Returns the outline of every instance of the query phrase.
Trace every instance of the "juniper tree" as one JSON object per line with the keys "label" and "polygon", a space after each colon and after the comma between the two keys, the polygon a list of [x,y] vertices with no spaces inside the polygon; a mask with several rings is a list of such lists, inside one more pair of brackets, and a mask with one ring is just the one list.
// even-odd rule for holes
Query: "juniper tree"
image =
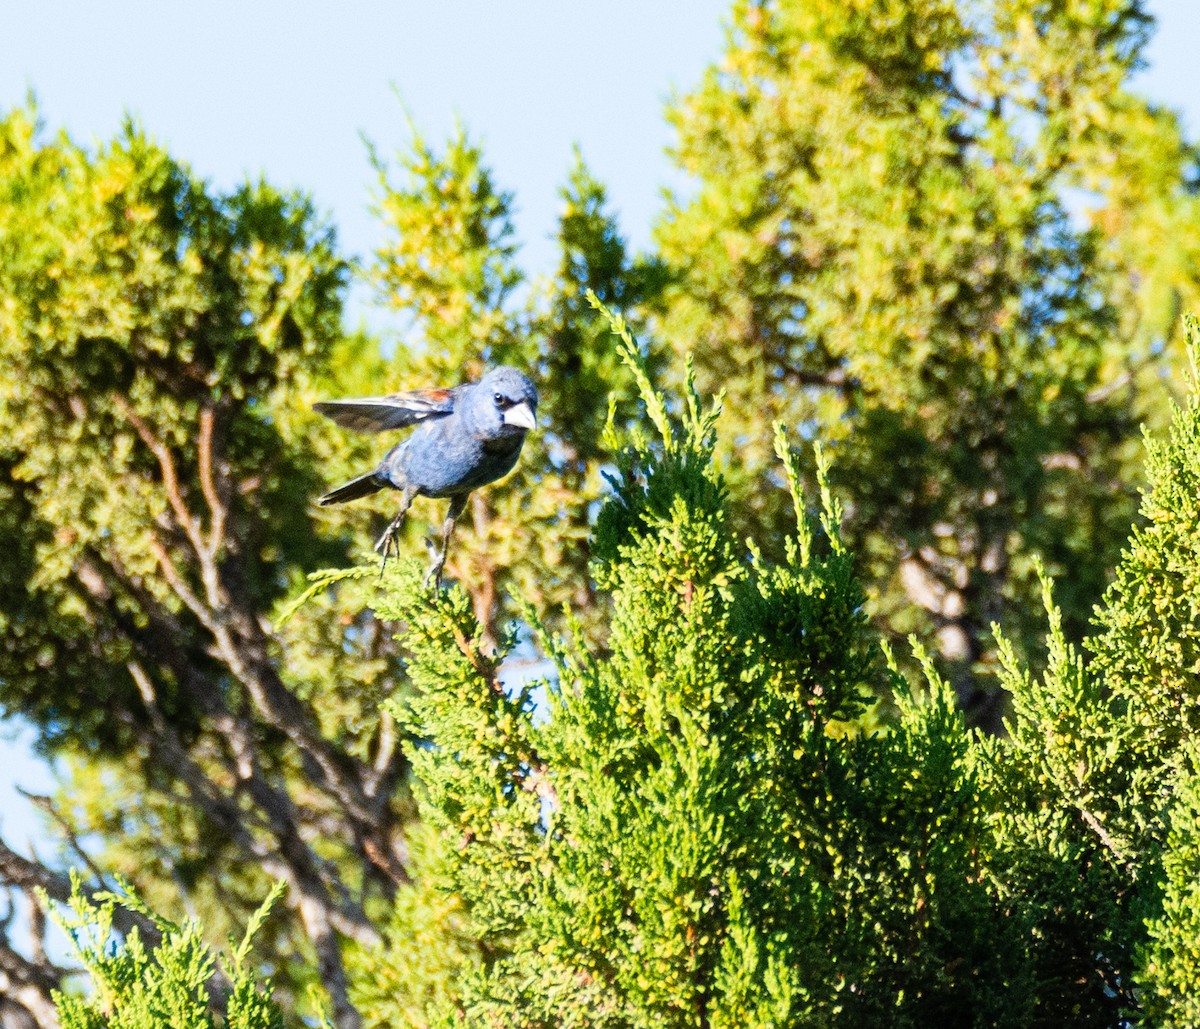
{"label": "juniper tree", "polygon": [[1154,1025],[1189,1025],[1198,966],[1194,917],[1190,905],[1197,848],[1195,756],[1196,640],[1200,635],[1197,600],[1200,571],[1196,502],[1200,473],[1200,325],[1186,319],[1194,381],[1186,405],[1175,409],[1166,439],[1147,438],[1147,486],[1135,528],[1082,651],[1067,642],[1047,585],[1046,605],[1051,614],[1048,668],[1043,676],[1030,675],[1006,647],[1004,683],[1015,699],[1008,738],[982,749],[984,775],[1007,801],[994,814],[1001,884],[1030,926],[1029,942],[1042,1025],[1123,1025],[1138,1014]]}
{"label": "juniper tree", "polygon": [[[1195,967],[1196,765],[1189,711],[1195,671],[1185,649],[1197,627],[1194,497],[1200,473],[1200,380],[1164,443],[1151,445],[1144,510],[1084,652],[1068,641],[1045,574],[1041,583],[1050,620],[1045,672],[1032,675],[999,633],[1014,712],[1007,739],[968,735],[953,691],[917,646],[924,682],[911,688],[869,626],[824,459],[817,453],[817,510],[809,511],[783,426],[774,433],[780,476],[797,522],[777,563],[731,534],[729,497],[714,457],[719,401],[705,409],[689,377],[679,402],[657,393],[621,321],[614,322],[653,432],[609,437],[614,486],[597,519],[594,570],[608,635],[603,652],[567,612],[568,638],[547,630],[532,607],[524,610],[556,667],[548,683],[504,682],[515,631],[494,647],[463,589],[426,590],[418,560],[390,570],[371,606],[400,626],[414,691],[387,704],[408,736],[424,821],[412,883],[401,886],[385,947],[356,951],[354,998],[373,1026],[563,1026],[1012,1025],[1191,1024]],[[123,979],[113,1001],[134,1009],[159,988],[154,976]],[[374,564],[319,575],[312,589],[377,579]],[[150,967],[136,946],[111,964]],[[1200,330],[1193,326],[1192,352],[1200,365]],[[890,714],[873,711],[887,694]]]}
{"label": "juniper tree", "polygon": [[[598,184],[578,160],[565,189],[558,272],[523,298],[506,195],[464,134],[438,152],[418,139],[395,175],[380,162],[380,215],[393,234],[373,265],[381,296],[414,319],[393,360],[339,328],[343,261],[307,201],[258,184],[218,195],[134,129],[93,153],[10,116],[0,152],[0,405],[6,427],[0,519],[11,557],[0,572],[0,699],[38,724],[44,749],[69,759],[70,783],[48,806],[65,842],[106,840],[98,860],[133,877],[157,906],[182,893],[216,936],[242,919],[278,874],[298,915],[264,927],[284,1001],[309,977],[331,986],[340,1024],[354,1024],[341,960],[349,936],[356,1006],[381,1025],[494,1014],[502,1020],[725,1018],[733,1024],[987,1018],[1019,997],[1031,1019],[1119,1019],[1142,988],[1148,1010],[1169,1019],[1173,986],[1188,976],[1189,797],[1184,659],[1191,629],[1186,486],[1149,517],[1172,532],[1138,538],[1103,614],[1091,666],[1069,649],[1128,516],[1126,459],[1143,358],[1169,342],[1178,300],[1194,294],[1195,155],[1172,120],[1123,90],[1146,28],[1136,2],[738,5],[727,64],[678,107],[681,161],[701,178],[697,203],[670,212],[660,237],[666,263],[629,259]],[[275,617],[312,567],[347,562],[370,537],[367,512],[306,513],[306,500],[362,459],[366,448],[303,413],[311,398],[447,381],[497,359],[540,369],[550,428],[527,476],[474,511],[453,573],[466,588],[424,608],[407,571],[394,598],[375,599],[369,576],[317,594],[285,621]],[[910,598],[973,659],[985,653],[987,620],[1002,612],[1019,645],[1032,639],[1033,552],[1044,552],[1065,608],[1045,678],[1006,656],[1016,715],[1012,744],[971,745],[938,677],[916,695],[880,662],[849,567],[854,549],[890,632],[908,627]],[[624,307],[655,304],[667,272],[673,281],[660,315],[676,346],[696,349],[700,381],[730,387],[718,437],[697,408],[642,397],[658,426],[616,460],[644,410],[618,385],[618,353],[577,294],[585,285]],[[558,663],[549,720],[495,688],[511,594],[534,601],[523,616]],[[827,438],[848,511],[841,544],[832,493],[811,526],[795,484],[819,481],[809,448],[773,453],[771,418]],[[408,835],[402,739],[421,764],[436,828]],[[68,895],[66,878],[1,847],[3,881]],[[3,976],[45,1001],[59,974],[5,946]],[[406,706],[406,669],[374,605],[410,621],[411,668],[429,694]],[[1154,478],[1164,499],[1192,461],[1185,434]],[[593,546],[589,526],[608,462],[620,472]],[[1063,189],[1090,191],[1092,230],[1063,201]],[[614,388],[616,434],[596,442]],[[637,974],[650,945],[663,985]],[[860,709],[887,685],[896,716],[878,708]]]}
{"label": "juniper tree", "polygon": [[[341,340],[341,295],[347,267],[307,199],[255,182],[219,195],[132,125],[93,151],[37,131],[35,111],[16,111],[0,122],[0,452],[0,518],[8,553],[0,573],[0,705],[33,723],[42,752],[60,757],[69,777],[60,797],[43,800],[71,861],[79,862],[81,839],[98,868],[125,873],[156,906],[183,892],[218,935],[253,909],[274,875],[287,881],[295,918],[275,921],[264,944],[287,968],[278,985],[306,977],[313,952],[341,1026],[356,1022],[346,998],[340,936],[376,937],[369,911],[403,878],[404,760],[378,702],[404,681],[389,640],[362,616],[350,642],[341,633],[356,617],[330,597],[277,632],[273,612],[305,570],[346,559],[352,541],[342,524],[309,520],[309,500],[323,488],[313,462],[342,471],[333,436],[305,411],[341,347],[362,349],[362,340]],[[62,901],[65,876],[0,848],[0,882],[23,889],[38,883]],[[45,994],[62,970],[29,968],[4,934],[3,956]]]}
{"label": "juniper tree", "polygon": [[[927,698],[919,701],[888,671],[863,611],[863,595],[839,532],[840,510],[822,473],[819,516],[810,516],[799,488],[799,470],[781,429],[775,441],[798,523],[775,564],[732,535],[727,491],[713,461],[717,405],[705,409],[690,383],[679,405],[653,389],[630,337],[624,334],[621,355],[634,372],[651,432],[608,442],[617,456],[614,490],[597,517],[594,572],[607,620],[607,647],[598,653],[577,624],[569,641],[546,631],[533,610],[524,612],[556,664],[552,683],[505,686],[503,660],[513,638],[492,650],[464,592],[422,593],[418,564],[402,565],[375,606],[383,616],[403,622],[415,695],[394,705],[396,717],[427,744],[412,751],[424,815],[442,841],[422,881],[402,891],[419,903],[422,892],[462,897],[462,916],[477,941],[422,1005],[376,1000],[375,1024],[551,1026],[917,1024],[938,1016],[963,1024],[996,1024],[1013,1014],[1023,965],[986,885],[985,812],[953,694],[935,675]],[[901,715],[887,737],[861,731],[863,713],[891,681]],[[397,971],[420,959],[405,915],[375,965]]]}
{"label": "juniper tree", "polygon": [[1158,885],[1162,889],[1161,908],[1149,916],[1138,953],[1138,979],[1146,1024],[1171,1027],[1193,1025],[1200,1021],[1200,993],[1195,989],[1200,968],[1200,908],[1197,884],[1200,880],[1200,784],[1194,739],[1190,741],[1172,763],[1175,771],[1172,783],[1174,795],[1166,814],[1167,830]]}
{"label": "juniper tree", "polygon": [[[14,112],[4,123],[0,276],[7,299],[0,345],[6,437],[0,516],[14,551],[5,568],[3,707],[30,718],[68,776],[59,797],[39,799],[73,861],[81,839],[104,841],[96,866],[127,875],[154,905],[168,905],[181,889],[217,936],[251,909],[272,874],[288,878],[303,928],[278,920],[263,945],[286,964],[277,984],[284,995],[310,975],[304,955],[315,940],[324,951],[319,973],[339,989],[339,935],[372,941],[381,902],[407,874],[401,825],[410,816],[396,726],[378,702],[404,684],[394,645],[353,588],[327,592],[280,618],[312,567],[344,561],[378,531],[365,511],[311,511],[309,500],[365,458],[370,443],[340,434],[306,412],[316,395],[375,394],[390,386],[448,381],[487,361],[508,359],[542,374],[552,427],[532,465],[540,488],[519,484],[475,512],[456,568],[494,632],[504,590],[514,585],[547,608],[570,597],[587,618],[587,517],[600,488],[597,425],[603,422],[612,349],[567,300],[587,286],[624,305],[636,303],[654,278],[628,259],[600,187],[578,159],[563,193],[562,266],[524,306],[510,310],[510,291],[521,278],[513,265],[506,196],[493,189],[479,151],[461,136],[440,155],[415,141],[406,188],[383,185],[380,213],[397,235],[374,266],[380,291],[414,316],[413,333],[389,362],[374,339],[341,333],[341,292],[347,272],[332,235],[303,196],[286,196],[259,182],[219,196],[133,126],[93,154],[64,137],[44,139],[31,112]],[[65,900],[66,877],[3,848],[3,880],[22,888],[35,881]],[[39,967],[6,950],[42,1007],[62,970]],[[434,253],[438,275],[421,272]]]}
{"label": "juniper tree", "polygon": [[916,629],[934,639],[964,700],[985,703],[980,719],[997,729],[996,703],[986,701],[990,621],[1003,619],[1020,646],[1036,635],[1037,585],[1030,556],[1038,553],[1057,577],[1068,635],[1079,638],[1129,523],[1137,423],[1148,414],[1141,387],[1160,350],[1178,339],[1179,298],[1195,295],[1198,281],[1187,241],[1196,236],[1195,152],[1169,114],[1154,111],[1128,91],[1151,22],[1139,0],[1047,5],[1028,0],[790,0],[744,3],[734,4],[725,53],[699,86],[672,103],[676,161],[693,183],[666,211],[657,235],[671,278],[661,326],[678,351],[694,351],[702,388],[722,385],[738,464],[729,479],[742,527],[779,526],[789,515],[769,488],[769,423],[777,417],[821,435],[836,452],[835,473],[849,500],[847,531],[874,594],[874,609],[893,633]]}
{"label": "juniper tree", "polygon": [[[70,939],[75,958],[92,978],[93,996],[59,993],[55,998],[63,1029],[213,1029],[283,1029],[283,1012],[272,1000],[270,982],[260,985],[250,958],[252,941],[269,916],[282,891],[278,884],[250,917],[242,940],[220,959],[229,975],[218,969],[216,957],[195,920],[179,925],[153,912],[138,895],[127,888],[122,895],[107,893],[89,899],[83,895],[76,877],[68,904],[51,912]],[[135,925],[119,943],[113,937],[118,908],[139,916],[151,939],[144,938],[141,926]]]}

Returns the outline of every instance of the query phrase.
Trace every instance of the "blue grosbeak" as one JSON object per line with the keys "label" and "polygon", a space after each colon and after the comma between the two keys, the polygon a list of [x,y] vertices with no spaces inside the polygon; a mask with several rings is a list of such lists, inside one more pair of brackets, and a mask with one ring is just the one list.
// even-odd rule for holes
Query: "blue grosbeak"
{"label": "blue grosbeak", "polygon": [[441,549],[427,577],[440,581],[455,523],[472,491],[504,476],[515,466],[527,432],[536,427],[537,390],[526,374],[509,367],[499,367],[485,374],[480,381],[448,389],[422,389],[372,398],[322,401],[313,408],[344,427],[363,432],[379,432],[418,424],[418,429],[386,454],[378,467],[325,494],[318,500],[322,506],[346,502],[389,488],[401,491],[400,509],[374,547],[387,560],[411,504],[417,496],[451,499],[443,526]]}

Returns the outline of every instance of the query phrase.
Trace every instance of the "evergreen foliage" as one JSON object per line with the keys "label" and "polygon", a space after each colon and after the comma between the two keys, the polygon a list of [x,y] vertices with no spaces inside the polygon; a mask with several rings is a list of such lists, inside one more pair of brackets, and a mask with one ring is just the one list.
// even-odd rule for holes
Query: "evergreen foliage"
{"label": "evergreen foliage", "polygon": [[[1176,408],[1166,440],[1147,439],[1147,487],[1142,500],[1142,524],[1135,526],[1113,583],[1095,614],[1095,631],[1086,641],[1090,662],[1064,638],[1060,615],[1045,588],[1050,621],[1049,662],[1044,676],[1030,676],[1006,647],[1004,683],[1015,699],[1008,738],[980,747],[984,765],[1005,805],[995,811],[996,844],[1006,891],[1030,923],[1031,953],[1044,1020],[1078,1018],[1077,1024],[1116,1024],[1145,1001],[1147,1024],[1189,1024],[1182,1014],[1194,989],[1178,993],[1179,984],[1198,981],[1190,914],[1183,904],[1191,886],[1184,881],[1195,849],[1192,713],[1196,668],[1185,650],[1197,631],[1196,485],[1200,468],[1200,380],[1194,380],[1187,406]],[[1188,318],[1188,352],[1194,367],[1200,356],[1200,328]]]}
{"label": "evergreen foliage", "polygon": [[[505,660],[520,640],[515,627],[494,647],[463,589],[426,590],[419,561],[389,570],[372,605],[382,618],[400,623],[413,690],[386,703],[407,737],[424,820],[412,884],[403,885],[383,946],[355,948],[351,996],[369,1024],[420,1027],[915,1025],[1192,1025],[1199,963],[1194,912],[1198,800],[1195,739],[1181,713],[1194,670],[1146,642],[1192,634],[1196,617],[1184,600],[1195,578],[1194,513],[1185,502],[1200,467],[1200,381],[1151,455],[1143,513],[1084,651],[1067,640],[1047,576],[1041,578],[1049,625],[1046,669],[1032,673],[996,628],[1014,713],[1003,739],[968,733],[952,689],[917,645],[924,686],[914,691],[869,625],[823,458],[818,455],[818,504],[810,514],[782,425],[774,439],[797,522],[777,565],[730,534],[729,498],[715,460],[719,399],[705,407],[689,378],[679,401],[658,392],[621,318],[611,320],[653,433],[607,434],[617,460],[596,529],[596,584],[609,619],[603,648],[566,612],[567,637],[547,630],[531,607],[523,612],[555,663],[551,681],[508,683]],[[211,959],[194,925],[181,931],[158,920],[165,941],[151,956],[134,931],[117,955],[85,942],[80,951],[100,983],[99,1008],[62,998],[65,1024],[92,1027],[99,1011],[128,1013],[128,1026],[206,1025]],[[247,973],[245,943],[233,953],[229,1017],[278,1018]],[[376,578],[374,566],[321,575],[309,591]],[[83,910],[76,930],[99,919],[101,942],[110,932],[112,905]],[[1200,327],[1190,323],[1190,352],[1200,362]]]}
{"label": "evergreen foliage", "polygon": [[479,968],[484,956],[462,897],[446,888],[449,878],[446,864],[453,841],[425,822],[421,823],[410,834],[413,880],[398,891],[394,908],[382,929],[388,944],[377,948],[354,948],[348,959],[355,1001],[367,1026],[383,1029],[423,1029],[439,1019],[450,1019],[460,990],[459,983],[463,976]]}
{"label": "evergreen foliage", "polygon": [[[462,897],[481,950],[426,1009],[426,1024],[561,1026],[856,1024],[916,1024],[932,1017],[994,1019],[1011,1010],[1021,966],[1015,942],[996,932],[997,903],[984,884],[985,813],[953,695],[936,676],[925,700],[900,689],[897,726],[886,736],[860,731],[863,709],[888,682],[847,551],[838,536],[839,512],[823,476],[820,514],[814,520],[794,493],[800,523],[778,567],[738,547],[730,531],[727,493],[713,462],[717,405],[704,409],[693,388],[674,406],[654,389],[620,320],[621,354],[634,373],[653,433],[619,448],[613,493],[597,519],[595,575],[609,603],[608,639],[602,651],[550,635],[527,613],[554,656],[555,683],[505,688],[501,670],[505,649],[490,654],[463,593],[424,594],[416,565],[398,572],[377,611],[405,623],[415,695],[394,712],[426,744],[412,754],[425,816],[441,832],[446,848],[431,884]],[[384,964],[402,968],[414,943],[394,934]],[[787,478],[795,485],[800,474],[781,430],[777,438]],[[545,687],[545,713],[534,703]]]}
{"label": "evergreen foliage", "polygon": [[[87,900],[75,878],[68,912],[54,910],[54,917],[69,935],[75,956],[91,977],[96,993],[90,997],[58,994],[56,998],[63,1029],[234,1029],[284,1029],[281,1009],[272,1001],[270,984],[260,987],[254,966],[249,962],[252,942],[284,890],[279,883],[251,916],[242,939],[221,960],[228,973],[228,982],[221,984],[223,1016],[213,1014],[217,999],[212,988],[217,970],[217,957],[204,941],[199,926],[192,920],[180,926],[154,913],[128,887],[122,897],[108,892]],[[113,942],[114,908],[119,905],[144,916],[161,935],[157,946],[150,948],[136,925],[120,945]]]}
{"label": "evergreen foliage", "polygon": [[[415,1008],[410,993],[375,1008],[375,1024],[560,1026],[1011,1025],[1079,1026],[1190,1025],[1199,965],[1195,943],[1196,775],[1184,691],[1195,673],[1152,642],[1187,639],[1192,626],[1195,470],[1200,468],[1200,383],[1163,444],[1151,444],[1143,514],[1084,651],[1068,641],[1047,575],[1040,573],[1049,626],[1045,671],[1032,672],[996,628],[1013,714],[1004,739],[969,734],[950,688],[918,645],[924,686],[914,691],[869,626],[821,456],[817,513],[806,510],[797,461],[779,428],[775,443],[798,522],[777,565],[735,544],[726,489],[714,463],[716,406],[705,409],[690,383],[679,403],[656,392],[627,333],[621,345],[654,431],[618,445],[612,493],[597,519],[594,574],[611,616],[602,650],[551,634],[526,612],[553,656],[553,682],[505,686],[503,658],[516,637],[490,651],[462,592],[422,593],[416,565],[398,572],[376,609],[403,623],[416,693],[393,710],[422,743],[413,758],[424,816],[441,836],[437,859],[409,890],[408,910],[450,896],[478,946],[458,949]],[[403,968],[420,957],[408,914],[363,970]]]}
{"label": "evergreen foliage", "polygon": [[1188,746],[1174,784],[1175,798],[1169,810],[1169,828],[1163,860],[1161,912],[1148,921],[1148,937],[1139,955],[1143,968],[1138,980],[1143,990],[1144,1024],[1165,1027],[1180,1027],[1200,1024],[1200,992],[1196,985],[1200,966],[1200,786],[1196,772],[1195,743]]}
{"label": "evergreen foliage", "polygon": [[[400,389],[475,379],[486,365],[510,364],[529,370],[539,385],[541,430],[530,435],[510,484],[473,494],[468,515],[461,520],[447,570],[470,592],[475,613],[495,641],[506,618],[515,614],[504,598],[515,594],[551,613],[568,601],[585,622],[592,617],[588,564],[590,557],[588,514],[601,495],[600,465],[607,458],[601,436],[618,361],[605,329],[581,300],[588,288],[612,304],[635,311],[661,289],[662,271],[656,261],[631,259],[607,205],[604,187],[591,175],[578,151],[560,194],[563,204],[556,235],[560,261],[552,276],[531,283],[522,304],[511,302],[515,289],[527,281],[515,262],[511,194],[498,187],[479,146],[461,128],[439,150],[413,128],[411,141],[394,156],[394,169],[377,153],[377,207],[388,236],[367,272],[381,299],[406,318],[406,339],[396,350],[388,381]],[[411,553],[423,552],[416,521],[410,519],[408,537]],[[618,419],[626,425],[634,410],[626,399],[618,407]]]}
{"label": "evergreen foliage", "polygon": [[[216,938],[245,919],[275,878],[284,879],[295,918],[273,920],[262,943],[284,967],[277,984],[285,996],[312,978],[312,955],[347,1019],[338,932],[375,937],[369,911],[402,876],[405,765],[378,702],[403,682],[394,649],[363,615],[351,641],[340,630],[357,616],[333,597],[301,613],[282,634],[273,632],[270,615],[305,571],[347,558],[345,523],[315,524],[306,511],[322,487],[317,464],[340,467],[331,432],[304,410],[342,351],[362,350],[362,341],[341,339],[341,294],[348,269],[305,196],[284,194],[259,181],[218,195],[132,124],[93,151],[40,130],[34,110],[18,110],[0,121],[0,455],[0,518],[9,557],[0,569],[0,705],[35,725],[42,751],[60,757],[68,775],[60,796],[45,802],[73,862],[84,839],[98,868],[128,876],[156,908],[175,903],[182,888]],[[4,883],[26,889],[31,876],[65,901],[65,875],[31,868],[5,848],[0,870]]]}
{"label": "evergreen foliage", "polygon": [[727,389],[729,480],[740,527],[779,539],[790,515],[770,488],[770,422],[808,427],[836,450],[835,473],[852,502],[845,530],[873,592],[873,609],[891,634],[916,630],[934,642],[973,720],[998,730],[1000,705],[984,696],[994,659],[989,623],[1002,620],[1022,648],[1038,634],[1036,554],[1058,575],[1067,635],[1079,639],[1129,524],[1138,423],[1160,392],[1144,369],[1161,367],[1161,349],[1179,340],[1179,300],[1195,296],[1199,280],[1189,241],[1197,237],[1196,156],[1171,117],[1128,92],[1150,24],[1142,3],[1132,0],[1050,5],[1031,0],[780,0],[734,5],[723,59],[669,110],[678,133],[675,156],[694,186],[665,213],[657,234],[670,275],[661,328],[677,351],[694,353],[702,389]]}
{"label": "evergreen foliage", "polygon": [[[462,134],[441,153],[416,137],[394,181],[381,160],[380,214],[395,234],[372,268],[380,292],[413,316],[417,342],[385,362],[378,340],[341,333],[341,295],[348,269],[308,200],[256,182],[220,196],[133,125],[92,152],[63,136],[47,139],[30,109],[6,117],[0,152],[0,410],[10,430],[1,449],[0,520],[12,557],[0,571],[0,704],[34,723],[42,750],[59,758],[67,780],[44,804],[73,862],[84,839],[98,868],[126,875],[155,907],[169,905],[182,889],[214,939],[244,920],[273,877],[286,878],[295,920],[275,920],[261,944],[280,962],[279,995],[297,996],[315,973],[336,996],[334,1021],[352,1027],[341,954],[344,939],[375,940],[396,884],[406,878],[407,768],[395,722],[379,703],[407,686],[396,647],[363,602],[364,584],[347,582],[295,607],[312,568],[345,561],[378,534],[370,508],[312,511],[310,500],[365,461],[378,441],[349,438],[306,412],[314,398],[458,381],[488,362],[509,361],[538,373],[554,432],[538,433],[514,487],[477,498],[450,569],[471,590],[473,609],[496,637],[510,592],[553,612],[569,601],[585,622],[595,617],[589,577],[589,510],[601,493],[602,427],[615,358],[593,319],[578,316],[581,288],[633,306],[654,288],[655,270],[629,260],[599,185],[578,158],[563,192],[562,267],[517,309],[508,196],[495,187],[479,150]],[[3,850],[0,880],[22,890],[31,875],[65,900],[66,877]],[[42,1010],[64,970],[49,964],[47,974],[29,973]],[[438,275],[423,271],[428,253],[436,253]],[[406,545],[424,550],[413,523]]]}

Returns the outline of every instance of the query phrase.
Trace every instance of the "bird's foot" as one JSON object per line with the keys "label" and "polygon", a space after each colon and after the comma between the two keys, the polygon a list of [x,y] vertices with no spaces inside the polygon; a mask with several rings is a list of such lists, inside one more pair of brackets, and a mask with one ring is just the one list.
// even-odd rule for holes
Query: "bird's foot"
{"label": "bird's foot", "polygon": [[399,547],[397,539],[398,532],[404,520],[406,511],[402,511],[389,524],[374,546],[374,550],[382,555],[383,559],[380,570],[380,579],[382,579],[389,557],[393,552],[399,557]]}
{"label": "bird's foot", "polygon": [[440,590],[446,555],[432,538],[426,537],[425,542],[431,558],[431,564],[423,580],[423,589],[429,589],[431,585]]}
{"label": "bird's foot", "polygon": [[382,554],[386,560],[391,550],[395,549],[394,545],[396,541],[395,538],[399,529],[400,519],[394,519],[388,526],[374,545],[375,552]]}

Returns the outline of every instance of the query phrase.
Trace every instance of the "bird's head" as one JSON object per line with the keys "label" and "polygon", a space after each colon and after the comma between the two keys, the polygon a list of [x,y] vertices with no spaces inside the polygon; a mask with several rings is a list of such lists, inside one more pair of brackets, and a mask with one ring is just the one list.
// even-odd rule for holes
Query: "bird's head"
{"label": "bird's head", "polygon": [[523,437],[526,431],[536,428],[537,391],[531,380],[524,373],[509,367],[499,367],[487,373],[471,391],[465,415],[469,427],[479,436],[486,439],[497,439]]}

